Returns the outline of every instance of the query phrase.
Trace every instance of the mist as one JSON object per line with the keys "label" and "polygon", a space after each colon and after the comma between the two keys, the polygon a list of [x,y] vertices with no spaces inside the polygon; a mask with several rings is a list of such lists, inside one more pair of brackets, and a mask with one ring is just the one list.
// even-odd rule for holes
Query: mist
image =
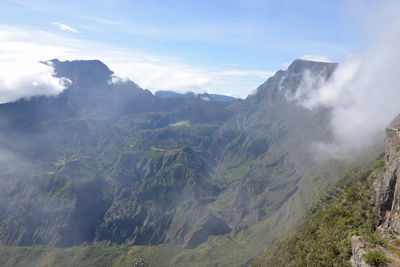
{"label": "mist", "polygon": [[303,82],[298,89],[294,98],[303,106],[312,110],[322,107],[330,108],[332,112],[330,123],[333,135],[333,143],[315,143],[319,151],[326,152],[335,157],[347,157],[383,139],[385,133],[385,129],[400,111],[400,87],[400,78],[398,66],[400,61],[400,19],[397,15],[400,11],[400,3],[391,1],[375,15],[368,20],[368,26],[370,41],[368,48],[361,52],[348,55],[345,61],[341,63],[331,78],[327,82],[318,77],[311,77],[305,72]]}

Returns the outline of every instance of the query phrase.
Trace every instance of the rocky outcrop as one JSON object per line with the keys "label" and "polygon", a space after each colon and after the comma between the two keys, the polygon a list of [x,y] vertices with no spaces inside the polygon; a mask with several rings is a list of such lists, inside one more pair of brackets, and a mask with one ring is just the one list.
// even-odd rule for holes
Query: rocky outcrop
{"label": "rocky outcrop", "polygon": [[384,247],[379,245],[373,244],[369,242],[365,239],[359,236],[353,236],[351,240],[352,248],[352,256],[349,262],[355,267],[372,267],[374,266],[367,263],[364,256],[368,251],[373,250],[382,252],[387,259],[387,263],[383,266],[391,267],[400,266],[400,261],[390,252]]}
{"label": "rocky outcrop", "polygon": [[385,238],[391,237],[400,238],[400,179],[398,179],[400,176],[400,138],[396,130],[388,129],[388,136],[385,142],[385,151],[386,155],[385,159],[386,163],[386,170],[379,175],[373,185],[373,189],[375,194],[375,213],[377,220],[377,230],[380,235]]}
{"label": "rocky outcrop", "polygon": [[373,184],[374,200],[374,212],[376,220],[377,234],[388,242],[384,247],[373,244],[358,236],[353,236],[351,241],[352,245],[352,250],[351,265],[357,267],[365,267],[372,266],[365,262],[365,253],[369,250],[377,250],[382,252],[389,261],[385,266],[400,266],[400,259],[387,250],[390,248],[398,250],[398,245],[395,240],[400,238],[400,150],[400,132],[398,127],[387,129],[387,137],[385,141],[385,170],[379,174]]}
{"label": "rocky outcrop", "polygon": [[[380,237],[387,240],[400,238],[400,178],[400,146],[400,133],[397,127],[387,129],[387,137],[385,140],[385,170],[378,174],[373,186],[374,198],[374,211],[376,222],[377,232]],[[399,259],[390,253],[385,247],[391,247],[388,244],[384,247],[373,244],[358,236],[353,236],[351,241],[352,245],[352,250],[351,265],[357,267],[366,267],[370,265],[365,262],[364,256],[367,251],[372,249],[381,251],[386,257],[390,259],[388,266],[399,266]]]}
{"label": "rocky outcrop", "polygon": [[350,260],[350,263],[355,267],[368,267],[372,266],[365,262],[364,256],[367,250],[372,249],[376,246],[368,242],[363,238],[359,236],[353,236],[351,240],[352,250],[352,256]]}

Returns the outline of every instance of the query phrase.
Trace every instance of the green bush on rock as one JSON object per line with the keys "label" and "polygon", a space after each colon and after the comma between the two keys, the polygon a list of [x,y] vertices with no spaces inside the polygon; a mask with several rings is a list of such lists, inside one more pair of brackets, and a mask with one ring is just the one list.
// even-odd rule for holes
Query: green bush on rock
{"label": "green bush on rock", "polygon": [[382,252],[378,250],[370,250],[365,253],[364,258],[366,262],[367,263],[373,266],[381,266],[386,263],[388,261],[383,252]]}

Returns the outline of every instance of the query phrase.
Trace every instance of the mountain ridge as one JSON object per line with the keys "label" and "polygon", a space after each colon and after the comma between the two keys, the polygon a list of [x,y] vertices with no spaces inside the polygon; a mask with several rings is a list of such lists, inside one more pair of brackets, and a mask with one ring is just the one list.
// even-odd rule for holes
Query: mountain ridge
{"label": "mountain ridge", "polygon": [[183,93],[179,93],[172,91],[155,91],[154,95],[161,98],[184,98],[199,97],[206,101],[223,101],[221,102],[227,101],[227,102],[236,100],[237,98],[232,97],[230,96],[218,94],[212,94],[206,93],[196,94],[193,92],[187,91],[189,92]]}

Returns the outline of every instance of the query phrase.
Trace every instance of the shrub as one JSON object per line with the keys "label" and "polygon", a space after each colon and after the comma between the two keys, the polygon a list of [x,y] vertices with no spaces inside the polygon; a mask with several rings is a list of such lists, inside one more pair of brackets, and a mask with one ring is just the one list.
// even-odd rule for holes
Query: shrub
{"label": "shrub", "polygon": [[366,263],[367,263],[373,266],[381,266],[386,263],[389,262],[383,253],[383,252],[376,250],[370,250],[366,252],[364,256]]}
{"label": "shrub", "polygon": [[366,236],[367,240],[372,243],[378,245],[385,245],[385,243],[386,243],[384,239],[380,238],[380,236],[375,232],[372,233],[367,235]]}
{"label": "shrub", "polygon": [[388,137],[395,137],[397,133],[396,132],[395,130],[391,129],[386,129],[386,133]]}

